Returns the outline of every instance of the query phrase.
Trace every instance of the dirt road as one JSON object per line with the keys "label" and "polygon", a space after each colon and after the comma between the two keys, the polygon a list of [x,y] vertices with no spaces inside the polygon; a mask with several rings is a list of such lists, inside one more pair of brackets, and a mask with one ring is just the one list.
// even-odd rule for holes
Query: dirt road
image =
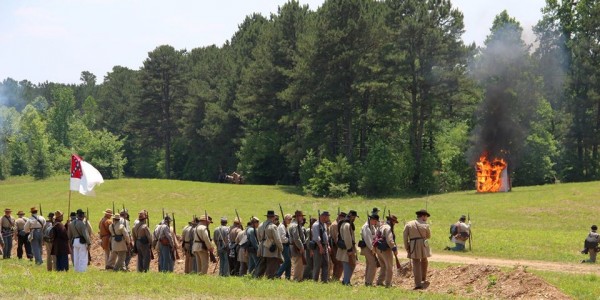
{"label": "dirt road", "polygon": [[491,258],[455,255],[443,253],[434,253],[432,257],[428,260],[436,262],[457,263],[465,264],[488,265],[503,267],[513,267],[517,265],[526,267],[533,270],[560,272],[583,274],[593,274],[600,275],[600,266],[596,264],[583,264],[578,262],[568,263],[524,260],[516,260]]}

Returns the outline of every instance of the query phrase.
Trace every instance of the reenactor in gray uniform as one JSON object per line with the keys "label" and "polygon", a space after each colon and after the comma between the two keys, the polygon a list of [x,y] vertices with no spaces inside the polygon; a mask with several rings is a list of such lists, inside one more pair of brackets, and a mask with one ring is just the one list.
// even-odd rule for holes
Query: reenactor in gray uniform
{"label": "reenactor in gray uniform", "polygon": [[248,273],[253,274],[258,264],[259,260],[257,256],[258,247],[259,245],[257,235],[257,228],[260,222],[258,218],[252,217],[250,222],[250,226],[246,230],[246,235],[248,239],[249,243],[247,251],[248,257]]}
{"label": "reenactor in gray uniform", "polygon": [[226,217],[221,217],[221,225],[214,230],[213,239],[217,247],[217,251],[219,259],[219,276],[230,276],[229,260],[228,256],[229,236],[229,232],[228,221]]}
{"label": "reenactor in gray uniform", "polygon": [[326,224],[329,220],[330,215],[328,211],[323,211],[319,217],[319,221],[313,224],[311,230],[312,236],[311,238],[313,254],[313,264],[312,277],[314,281],[318,281],[320,276],[322,282],[329,282],[329,253],[330,249],[329,244],[329,239],[327,231]]}
{"label": "reenactor in gray uniform", "polygon": [[283,250],[283,246],[274,221],[278,217],[274,213],[274,211],[268,211],[266,216],[267,218],[263,225],[263,230],[258,232],[258,237],[261,241],[258,252],[265,265],[265,274],[268,279],[274,279],[280,264],[283,260],[282,252]]}
{"label": "reenactor in gray uniform", "polygon": [[184,274],[196,273],[195,258],[192,252],[193,236],[193,231],[197,223],[197,219],[193,219],[188,225],[183,228],[182,233],[182,249],[184,256]]}
{"label": "reenactor in gray uniform", "polygon": [[196,257],[197,267],[199,274],[207,274],[208,270],[210,253],[214,253],[214,247],[210,238],[210,234],[209,230],[207,226],[212,222],[209,216],[202,215],[199,219],[199,223],[196,227],[194,231],[194,243],[192,247],[192,251]]}
{"label": "reenactor in gray uniform", "polygon": [[343,277],[342,284],[346,285],[350,285],[350,281],[353,273],[356,266],[357,256],[355,237],[355,228],[354,221],[358,216],[356,211],[350,210],[346,218],[346,219],[338,221],[338,247],[336,255],[336,259],[342,263],[343,267]]}
{"label": "reenactor in gray uniform", "polygon": [[394,258],[397,254],[397,246],[395,240],[394,225],[398,223],[398,219],[395,215],[386,216],[386,222],[380,226],[377,232],[377,236],[381,238],[382,245],[377,247],[377,254],[381,267],[377,281],[377,285],[388,287],[392,286],[391,285],[393,274],[393,266]]}
{"label": "reenactor in gray uniform", "polygon": [[430,283],[426,280],[428,264],[428,259],[431,255],[428,241],[431,237],[430,227],[426,220],[431,216],[426,210],[423,209],[416,212],[417,219],[409,222],[405,225],[403,236],[404,246],[407,252],[407,257],[412,260],[413,273],[414,277],[415,285],[414,289],[425,289]]}
{"label": "reenactor in gray uniform", "polygon": [[76,214],[77,218],[68,225],[68,235],[69,239],[72,243],[73,250],[74,268],[75,272],[84,272],[86,271],[89,259],[88,252],[90,248],[91,238],[91,227],[85,218],[85,214],[82,209],[78,209]]}
{"label": "reenactor in gray uniform", "polygon": [[362,226],[361,233],[361,242],[358,243],[361,248],[361,255],[365,256],[366,263],[365,276],[365,286],[372,286],[374,281],[379,263],[376,254],[376,250],[373,246],[373,238],[374,238],[379,225],[379,217],[376,213],[372,213],[367,222]]}
{"label": "reenactor in gray uniform", "polygon": [[236,243],[236,239],[239,233],[242,231],[241,226],[241,221],[236,217],[234,220],[233,225],[229,228],[228,237],[228,249],[229,271],[230,276],[239,276],[239,270],[240,266],[237,257],[238,248],[238,244]]}
{"label": "reenactor in gray uniform", "polygon": [[304,215],[301,211],[297,210],[294,215],[294,218],[289,228],[289,238],[291,259],[294,270],[293,276],[293,280],[297,281],[301,281],[303,278],[303,274],[305,266],[306,260],[304,256],[305,254],[305,247],[306,239],[305,232],[303,226],[304,219]]}
{"label": "reenactor in gray uniform", "polygon": [[312,240],[312,225],[316,223],[316,218],[311,217],[308,228],[303,228],[305,233],[306,238],[305,245],[305,258],[307,262],[305,266],[303,275],[303,279],[306,280],[312,279],[312,273],[314,261],[314,252],[310,245],[311,245],[310,241]]}
{"label": "reenactor in gray uniform", "polygon": [[54,212],[49,212],[47,221],[42,230],[44,243],[46,247],[46,262],[48,271],[56,270],[56,257],[52,254],[53,240],[47,236],[52,229],[54,221]]}
{"label": "reenactor in gray uniform", "polygon": [[30,211],[32,215],[27,221],[24,228],[25,232],[29,234],[28,238],[31,244],[32,250],[36,265],[40,265],[43,264],[42,251],[42,229],[46,222],[43,216],[37,216],[38,211],[36,207],[32,207]]}
{"label": "reenactor in gray uniform", "polygon": [[2,247],[3,259],[10,259],[12,250],[13,242],[13,237],[15,233],[16,228],[15,219],[11,216],[12,210],[8,208],[4,210],[5,214],[2,218],[1,223]]}
{"label": "reenactor in gray uniform", "polygon": [[134,246],[136,247],[138,256],[137,263],[137,272],[148,272],[151,258],[151,247],[153,240],[153,236],[150,231],[147,224],[147,212],[144,210],[140,212],[138,218],[139,222],[135,225],[132,231],[132,238],[135,242]]}

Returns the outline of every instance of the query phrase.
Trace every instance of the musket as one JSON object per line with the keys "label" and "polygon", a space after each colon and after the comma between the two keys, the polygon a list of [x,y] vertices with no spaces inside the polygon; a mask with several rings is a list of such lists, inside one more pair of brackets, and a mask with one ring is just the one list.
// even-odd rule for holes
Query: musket
{"label": "musket", "polygon": [[[174,212],[172,212],[173,224],[174,238],[174,242],[176,245],[177,241],[176,226],[176,222]],[[175,259],[179,260],[180,258],[180,256],[174,244],[173,251],[174,249]]]}
{"label": "musket", "polygon": [[125,209],[126,211],[125,206],[123,202],[122,205],[123,211],[125,211]]}
{"label": "musket", "polygon": [[[469,240],[468,238],[469,246],[469,251],[472,251],[472,230],[470,225],[469,227]],[[470,214],[468,211],[468,216],[467,216],[469,224],[470,222]]]}
{"label": "musket", "polygon": [[387,206],[384,206],[384,208],[382,216],[385,218],[385,214],[386,212]]}
{"label": "musket", "polygon": [[162,218],[164,221],[165,215],[164,208],[162,208]]}
{"label": "musket", "polygon": [[40,202],[39,207],[40,205],[40,215],[43,216],[42,206]]}
{"label": "musket", "polygon": [[[86,208],[86,217],[89,221],[89,208],[90,207]],[[89,251],[88,252],[89,254]]]}
{"label": "musket", "polygon": [[[149,231],[150,229],[150,224],[151,224],[149,216],[149,212],[147,210],[146,212],[146,223],[148,224],[146,224],[148,228]],[[151,246],[150,248],[150,260],[154,260],[154,256],[153,251]]]}
{"label": "musket", "polygon": [[[397,256],[397,252],[395,253],[394,254],[395,260],[397,269],[401,269],[401,265]],[[393,222],[391,222],[391,210],[388,210],[388,218],[390,219],[390,223],[393,224]],[[395,242],[395,232],[394,234],[393,229],[392,227],[392,231],[394,238],[394,244]]]}
{"label": "musket", "polygon": [[113,200],[112,206],[112,210],[113,214],[117,214],[116,210],[115,212],[115,207],[114,202]]}
{"label": "musket", "polygon": [[237,209],[235,209],[236,216],[239,222],[241,229],[242,230],[244,230],[242,221],[241,220],[238,213]]}
{"label": "musket", "polygon": [[281,219],[284,225],[284,227],[288,228],[287,227],[287,225],[285,223],[284,214],[281,204],[279,204],[279,206],[281,214]]}

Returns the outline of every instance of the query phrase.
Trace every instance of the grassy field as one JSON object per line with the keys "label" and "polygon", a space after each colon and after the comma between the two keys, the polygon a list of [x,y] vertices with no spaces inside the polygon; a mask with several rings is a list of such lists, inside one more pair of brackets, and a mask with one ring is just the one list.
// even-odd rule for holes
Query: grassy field
{"label": "grassy field", "polygon": [[[17,299],[25,297],[66,299],[75,297],[89,299],[108,298],[163,299],[167,298],[190,299],[336,299],[344,298],[363,299],[423,299],[424,293],[400,289],[369,288],[362,286],[344,287],[340,283],[318,284],[309,281],[299,283],[281,280],[275,284],[267,279],[257,280],[249,278],[187,275],[168,273],[109,273],[95,269],[88,269],[84,276],[73,272],[46,272],[45,267],[32,267],[30,263],[15,260],[7,261],[1,260],[0,265],[0,297]],[[450,295],[427,293],[426,299],[459,299]]]}
{"label": "grassy field", "polygon": [[[112,207],[114,201],[116,208],[126,207],[134,213],[142,209],[148,209],[153,223],[159,222],[163,207],[167,213],[176,213],[178,232],[192,216],[203,214],[205,209],[214,218],[225,216],[233,218],[236,207],[244,221],[253,215],[263,219],[267,210],[278,210],[278,204],[282,205],[287,214],[301,208],[306,214],[316,215],[318,209],[331,211],[355,209],[359,212],[361,225],[365,220],[366,211],[373,207],[386,208],[403,220],[412,220],[416,210],[427,207],[432,215],[430,219],[433,235],[431,242],[435,253],[448,244],[448,227],[462,214],[470,213],[473,225],[473,252],[461,254],[491,257],[577,263],[583,257],[579,252],[590,225],[598,222],[596,206],[600,197],[600,183],[596,182],[515,188],[512,193],[478,194],[471,191],[421,197],[367,199],[358,197],[339,199],[314,198],[301,195],[295,187],[217,184],[181,181],[124,179],[107,181],[96,189],[97,197],[86,197],[76,193],[72,194],[71,211],[81,208],[90,212],[90,218],[95,222],[102,217],[104,209]],[[272,286],[268,281],[256,281],[243,278],[218,279],[213,277],[187,276],[168,274],[143,275],[137,274],[111,274],[109,278],[101,271],[91,270],[86,277],[72,273],[62,274],[36,272],[29,264],[13,261],[0,263],[0,278],[2,295],[10,297],[24,294],[48,297],[67,295],[90,298],[96,295],[90,291],[98,289],[115,291],[124,285],[128,286],[126,295],[155,298],[173,296],[189,298],[218,298],[227,295],[234,298],[260,298],[269,292],[287,299],[309,295],[313,298],[341,297],[338,284],[323,286],[310,283],[284,283]],[[52,210],[68,210],[68,178],[56,177],[42,181],[18,177],[0,182],[0,206],[28,212],[30,207],[41,204],[45,215]],[[592,299],[600,297],[597,276],[538,272],[536,273],[575,298]],[[342,293],[360,293],[361,298],[419,298],[421,294],[394,288],[392,292],[354,287]],[[448,295],[427,294],[427,298],[448,299]],[[28,284],[22,285],[22,278],[28,278]]]}
{"label": "grassy field", "polygon": [[[162,215],[162,209],[169,213],[175,212],[178,232],[192,216],[204,214],[204,210],[217,219],[222,216],[234,218],[236,207],[244,221],[254,214],[262,220],[268,209],[279,211],[278,204],[282,205],[286,213],[291,213],[296,209],[301,209],[308,215],[317,215],[317,210],[335,212],[339,208],[344,211],[352,209],[359,211],[359,224],[364,223],[366,211],[374,207],[386,207],[401,220],[412,220],[416,210],[427,207],[432,216],[430,220],[433,236],[431,241],[434,252],[448,245],[448,227],[462,214],[470,213],[473,226],[473,252],[465,255],[564,262],[576,262],[584,257],[579,253],[590,226],[600,222],[597,217],[597,205],[600,198],[600,183],[596,182],[515,188],[511,193],[480,194],[470,191],[415,198],[366,199],[357,197],[340,199],[313,198],[300,195],[295,187],[217,184],[181,181],[124,179],[107,181],[97,188],[97,197],[87,197],[73,192],[71,202],[71,210],[89,209],[91,220],[101,220],[104,209],[112,208],[113,200],[117,208],[126,207],[135,214],[142,209],[149,209],[152,223],[158,222]],[[28,212],[29,208],[41,204],[45,215],[51,210],[67,211],[68,199],[68,178],[56,177],[47,180],[35,182],[27,178],[14,178],[0,183],[0,206]]]}

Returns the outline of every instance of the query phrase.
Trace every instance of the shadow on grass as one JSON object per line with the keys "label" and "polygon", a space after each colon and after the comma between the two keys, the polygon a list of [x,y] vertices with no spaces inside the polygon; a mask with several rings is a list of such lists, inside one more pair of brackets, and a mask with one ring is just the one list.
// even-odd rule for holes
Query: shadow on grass
{"label": "shadow on grass", "polygon": [[[399,200],[420,198],[424,198],[429,197],[418,193],[410,192],[403,192],[389,195],[349,195],[345,197],[339,198],[335,198],[340,200],[347,199],[354,199],[358,197],[367,200],[390,200],[395,199]],[[311,197],[311,195],[304,193],[304,192],[301,186],[280,185],[276,187],[281,191],[290,194],[307,197]]]}
{"label": "shadow on grass", "polygon": [[301,196],[307,196],[309,195],[305,194],[300,186],[286,185],[278,185],[277,188],[283,192],[290,194]]}

